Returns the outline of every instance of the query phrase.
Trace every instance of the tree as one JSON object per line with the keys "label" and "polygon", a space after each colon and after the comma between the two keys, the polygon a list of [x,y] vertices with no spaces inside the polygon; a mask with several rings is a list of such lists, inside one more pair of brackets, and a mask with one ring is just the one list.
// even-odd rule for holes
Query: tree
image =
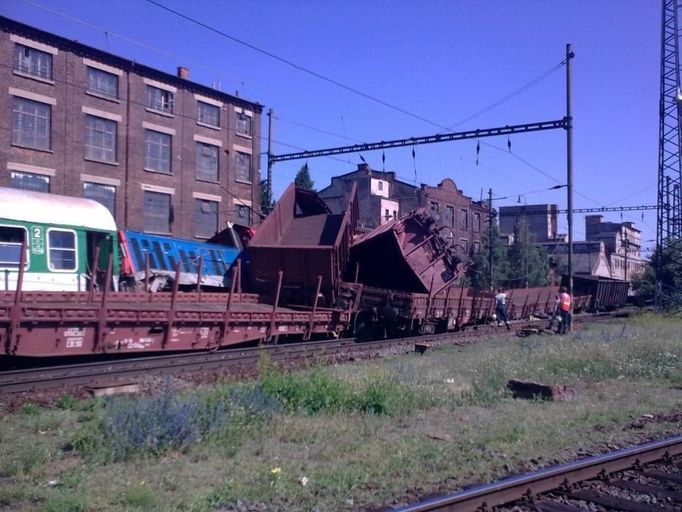
{"label": "tree", "polygon": [[309,167],[307,163],[300,168],[295,178],[295,183],[296,187],[301,188],[308,190],[315,191],[314,186],[314,182],[311,178],[309,171]]}
{"label": "tree", "polygon": [[[502,244],[497,226],[494,224],[491,229],[487,229],[482,233],[481,240],[481,250],[475,253],[469,266],[467,272],[467,278],[471,286],[477,290],[491,290],[502,286],[502,283],[506,282],[509,271],[509,264],[507,260],[506,248]],[[493,283],[490,282],[490,268],[489,259],[492,242],[493,260]]]}
{"label": "tree", "polygon": [[260,204],[261,212],[264,216],[270,213],[275,204],[275,201],[269,201],[270,194],[268,185],[267,180],[260,181]]}
{"label": "tree", "polygon": [[548,258],[544,250],[533,243],[532,237],[529,232],[527,222],[524,217],[520,217],[517,222],[514,229],[514,243],[509,247],[508,254],[508,258],[510,269],[510,273],[507,278],[507,286],[511,288],[520,288],[527,287],[544,286],[548,284],[548,275],[549,271]]}
{"label": "tree", "polygon": [[[646,267],[643,275],[632,280],[633,290],[639,299],[644,302],[654,300],[660,280],[660,307],[665,310],[676,311],[682,307],[682,240],[667,240],[662,250],[655,250],[650,261]],[[661,267],[660,275],[657,276],[656,269],[658,261]]]}

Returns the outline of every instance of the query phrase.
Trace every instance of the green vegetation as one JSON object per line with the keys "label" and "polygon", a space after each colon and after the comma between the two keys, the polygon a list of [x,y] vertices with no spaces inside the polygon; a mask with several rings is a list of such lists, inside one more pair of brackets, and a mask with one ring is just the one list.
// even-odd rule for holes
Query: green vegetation
{"label": "green vegetation", "polygon": [[[26,403],[16,414],[0,414],[0,511],[168,511],[205,512],[223,510],[350,510],[399,502],[415,488],[426,494],[566,460],[580,450],[589,451],[679,432],[682,409],[682,346],[680,339],[681,320],[644,316],[620,324],[591,326],[566,337],[552,336],[520,339],[501,337],[476,345],[432,350],[421,356],[409,355],[285,374],[263,359],[258,380],[242,383],[226,382],[211,388],[181,390],[163,381],[159,392],[148,396],[81,401],[64,396],[52,410]],[[505,389],[509,378],[529,379],[549,384],[565,384],[577,389],[577,399],[571,402],[515,401]]]}
{"label": "green vegetation", "polygon": [[315,191],[314,185],[315,184],[310,175],[310,170],[307,162],[298,171],[295,177],[295,183],[296,187],[301,188],[308,190]]}
{"label": "green vegetation", "polygon": [[[478,290],[487,290],[500,288],[519,288],[541,286],[547,286],[550,263],[550,259],[545,251],[535,244],[528,230],[528,226],[525,217],[519,217],[514,229],[514,242],[509,246],[504,245],[499,235],[499,229],[495,223],[492,227],[488,226],[481,233],[482,249],[474,254],[467,270],[467,279],[469,285]],[[492,286],[490,280],[490,261],[491,239],[492,241],[492,253],[493,267]]]}

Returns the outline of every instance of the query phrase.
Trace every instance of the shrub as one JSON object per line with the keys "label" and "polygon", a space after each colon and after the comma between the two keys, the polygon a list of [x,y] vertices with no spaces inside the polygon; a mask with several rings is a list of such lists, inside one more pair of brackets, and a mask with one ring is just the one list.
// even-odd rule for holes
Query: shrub
{"label": "shrub", "polygon": [[38,414],[40,410],[39,406],[38,405],[33,403],[28,402],[23,404],[22,405],[20,411],[21,415],[28,415],[33,416]]}
{"label": "shrub", "polygon": [[82,498],[71,496],[57,496],[47,500],[42,509],[45,512],[85,512],[89,509]]}
{"label": "shrub", "polygon": [[57,402],[56,405],[57,408],[63,410],[71,410],[75,409],[78,402],[76,398],[71,395],[62,395]]}

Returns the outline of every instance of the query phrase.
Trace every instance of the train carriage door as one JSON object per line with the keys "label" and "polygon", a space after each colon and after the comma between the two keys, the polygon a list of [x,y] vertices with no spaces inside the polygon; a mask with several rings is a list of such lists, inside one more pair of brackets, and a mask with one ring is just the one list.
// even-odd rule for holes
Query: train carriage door
{"label": "train carriage door", "polygon": [[[87,231],[86,234],[86,273],[88,280],[95,278],[95,286],[99,289],[103,288],[109,256],[113,250],[113,264],[112,275],[116,276],[117,272],[118,264],[116,260],[115,242],[111,233],[92,231]],[[114,289],[117,289],[117,281],[115,276],[114,279]],[[94,260],[98,253],[99,255],[97,261]]]}
{"label": "train carriage door", "polygon": [[[0,270],[1,274],[0,289],[5,290],[12,290],[16,289],[17,278],[21,254],[21,248],[26,238],[26,231],[25,227],[15,226],[0,225]],[[26,260],[25,269],[28,269],[30,260],[28,246],[26,247]]]}

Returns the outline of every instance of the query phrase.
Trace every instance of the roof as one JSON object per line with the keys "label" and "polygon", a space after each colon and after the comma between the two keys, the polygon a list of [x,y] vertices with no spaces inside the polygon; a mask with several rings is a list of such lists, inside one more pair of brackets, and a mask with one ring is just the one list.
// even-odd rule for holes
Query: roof
{"label": "roof", "polygon": [[0,219],[78,227],[106,231],[116,231],[116,224],[114,218],[106,207],[96,201],[82,198],[77,198],[24,190],[0,187]]}
{"label": "roof", "polygon": [[69,49],[77,54],[90,56],[105,63],[142,75],[151,76],[185,89],[194,90],[205,95],[227,100],[237,105],[248,106],[260,113],[263,108],[261,104],[246,100],[189,80],[181,78],[174,74],[165,72],[81,43],[19,22],[0,15],[0,28],[9,32],[13,32],[51,45]]}
{"label": "roof", "polygon": [[396,178],[396,174],[395,171],[381,171],[373,169],[367,164],[358,164],[358,168],[350,172],[332,177],[330,185],[320,190],[318,193],[323,193],[332,187],[334,180],[347,181],[356,179],[360,177],[370,177],[389,181],[395,183],[399,183],[407,187],[417,190],[416,186]]}

